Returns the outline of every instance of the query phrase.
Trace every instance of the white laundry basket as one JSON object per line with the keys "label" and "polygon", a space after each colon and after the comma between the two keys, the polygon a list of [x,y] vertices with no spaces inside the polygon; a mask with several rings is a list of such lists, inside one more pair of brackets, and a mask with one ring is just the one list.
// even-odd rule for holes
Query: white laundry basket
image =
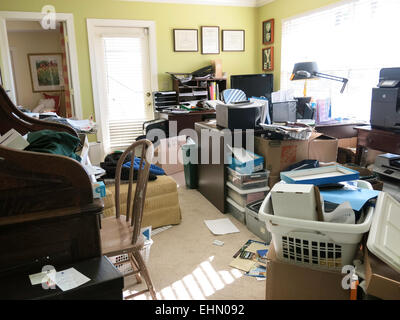
{"label": "white laundry basket", "polygon": [[[270,194],[268,194],[261,207],[259,213],[259,219],[265,221],[267,230],[272,233],[272,239],[278,260],[298,264],[307,265],[311,267],[340,270],[344,265],[351,265],[363,236],[370,228],[374,211],[374,208],[369,208],[364,215],[362,222],[358,224],[346,224],[295,219],[291,218],[273,215],[272,203]],[[372,190],[371,184],[365,181],[358,180],[357,183],[358,187]]]}

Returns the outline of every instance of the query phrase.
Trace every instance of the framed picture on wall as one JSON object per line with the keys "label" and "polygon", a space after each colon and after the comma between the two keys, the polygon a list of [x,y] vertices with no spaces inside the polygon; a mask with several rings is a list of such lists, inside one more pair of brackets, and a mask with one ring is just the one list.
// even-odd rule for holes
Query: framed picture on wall
{"label": "framed picture on wall", "polygon": [[201,38],[202,54],[219,54],[220,52],[219,30],[219,26],[202,26],[201,29]]}
{"label": "framed picture on wall", "polygon": [[263,70],[266,71],[273,71],[274,69],[274,49],[273,47],[270,47],[262,49],[262,60]]}
{"label": "framed picture on wall", "polygon": [[271,20],[267,20],[262,23],[263,44],[272,44],[274,41],[274,19],[269,19]]}
{"label": "framed picture on wall", "polygon": [[48,54],[44,53],[42,54],[28,54],[28,58],[33,92],[52,91],[60,91],[64,89],[63,73],[62,60],[62,53],[50,53]]}
{"label": "framed picture on wall", "polygon": [[198,50],[198,30],[196,29],[173,29],[174,47],[174,51],[177,52],[197,52]]}
{"label": "framed picture on wall", "polygon": [[222,50],[225,51],[232,51],[230,52],[239,51],[245,51],[245,30],[222,30]]}

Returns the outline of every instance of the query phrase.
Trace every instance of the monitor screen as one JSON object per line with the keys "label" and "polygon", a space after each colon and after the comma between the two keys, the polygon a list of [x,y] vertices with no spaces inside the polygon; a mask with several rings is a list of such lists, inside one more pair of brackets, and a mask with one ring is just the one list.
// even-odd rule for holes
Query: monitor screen
{"label": "monitor screen", "polygon": [[273,90],[273,74],[251,74],[247,75],[231,75],[231,89],[239,89],[245,92],[247,98],[256,97],[265,97],[269,99]]}

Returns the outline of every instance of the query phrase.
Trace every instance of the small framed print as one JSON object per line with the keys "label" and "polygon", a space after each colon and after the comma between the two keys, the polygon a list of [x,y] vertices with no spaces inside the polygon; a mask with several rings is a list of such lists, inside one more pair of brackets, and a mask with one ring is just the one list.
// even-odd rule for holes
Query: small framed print
{"label": "small framed print", "polygon": [[54,91],[60,91],[64,89],[63,73],[62,60],[62,53],[44,53],[42,54],[28,54],[28,59],[31,76],[31,80],[33,92]]}
{"label": "small framed print", "polygon": [[263,21],[262,25],[263,43],[264,44],[266,45],[271,44],[274,42],[274,19],[270,19],[270,20]]}
{"label": "small framed print", "polygon": [[270,47],[262,49],[262,60],[263,70],[266,71],[273,71],[274,69],[274,49],[273,47]]}
{"label": "small framed print", "polygon": [[230,52],[239,51],[245,51],[245,30],[222,30],[222,50],[225,51],[232,51]]}
{"label": "small framed print", "polygon": [[219,26],[202,26],[201,29],[201,38],[202,54],[219,54],[220,52],[219,30]]}
{"label": "small framed print", "polygon": [[198,50],[198,30],[196,29],[173,29],[174,47],[174,51],[177,52],[197,52]]}

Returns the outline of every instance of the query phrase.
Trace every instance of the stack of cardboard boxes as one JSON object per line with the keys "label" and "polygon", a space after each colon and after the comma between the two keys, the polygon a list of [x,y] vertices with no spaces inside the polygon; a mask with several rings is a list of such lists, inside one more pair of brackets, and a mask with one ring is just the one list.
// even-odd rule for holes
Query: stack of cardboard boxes
{"label": "stack of cardboard boxes", "polygon": [[264,157],[265,165],[265,169],[270,170],[269,185],[272,188],[280,179],[279,174],[292,164],[308,159],[318,160],[325,163],[336,162],[338,149],[338,139],[317,133],[313,133],[309,140],[271,140],[260,137],[255,137],[255,153]]}

